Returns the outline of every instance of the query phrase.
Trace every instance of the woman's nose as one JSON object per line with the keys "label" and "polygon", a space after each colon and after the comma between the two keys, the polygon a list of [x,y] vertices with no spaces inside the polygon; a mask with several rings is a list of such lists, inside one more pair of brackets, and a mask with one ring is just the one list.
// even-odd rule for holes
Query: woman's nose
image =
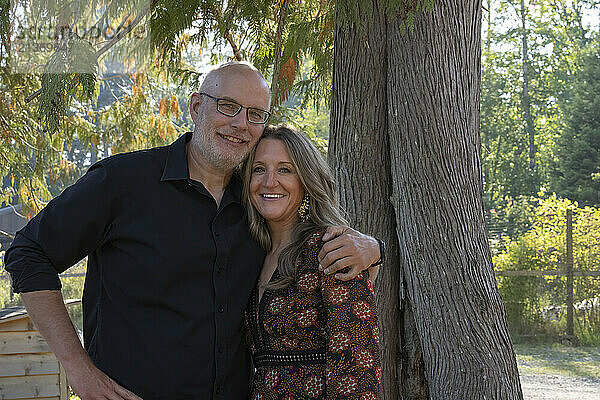
{"label": "woman's nose", "polygon": [[276,186],[278,182],[277,181],[275,174],[272,170],[271,172],[267,172],[265,178],[264,185],[268,187],[272,187]]}

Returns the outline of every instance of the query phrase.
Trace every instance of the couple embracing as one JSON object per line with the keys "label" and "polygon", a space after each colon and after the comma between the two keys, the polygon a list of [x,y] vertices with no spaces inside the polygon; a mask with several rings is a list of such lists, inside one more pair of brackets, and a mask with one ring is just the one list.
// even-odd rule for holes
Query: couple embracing
{"label": "couple embracing", "polygon": [[[372,281],[384,256],[384,243],[347,227],[338,208],[332,176],[320,153],[305,136],[285,126],[266,127],[271,94],[263,75],[247,63],[226,63],[208,73],[199,91],[190,97],[190,112],[195,128],[169,146],[113,156],[96,163],[79,181],[53,200],[17,235],[5,258],[6,269],[11,273],[14,290],[20,293],[27,310],[65,369],[71,387],[83,400],[92,399],[348,399],[378,399],[381,375],[378,332]],[[58,275],[87,254],[88,264],[83,300],[84,348],[80,344],[62,301]]]}

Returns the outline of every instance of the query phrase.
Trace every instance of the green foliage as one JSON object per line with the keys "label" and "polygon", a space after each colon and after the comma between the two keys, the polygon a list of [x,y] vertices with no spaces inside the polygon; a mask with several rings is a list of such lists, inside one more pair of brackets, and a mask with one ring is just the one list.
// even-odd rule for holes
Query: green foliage
{"label": "green foliage", "polygon": [[[534,211],[539,202],[542,197],[522,196],[513,197],[505,196],[502,198],[496,199],[494,208],[488,208],[486,212],[486,222],[492,255],[495,255],[506,250],[506,245],[512,240],[522,235],[530,229],[535,219]],[[542,196],[543,192],[538,195]]]}
{"label": "green foliage", "polygon": [[[592,33],[591,29],[582,18],[597,2],[585,0],[574,2],[561,0],[550,2],[543,0],[529,0],[525,2],[525,30],[521,25],[520,0],[488,0],[484,14],[482,54],[481,126],[482,146],[482,161],[485,197],[489,208],[498,208],[505,197],[513,198],[536,195],[531,189],[537,187],[545,192],[554,191],[570,196],[555,185],[556,178],[556,165],[560,157],[556,145],[568,133],[567,123],[571,110],[565,105],[579,93],[576,81]],[[527,66],[530,107],[535,133],[535,164],[533,170],[529,164],[529,141],[523,92],[523,67]],[[528,40],[528,61],[523,60],[523,35]],[[589,189],[589,171],[582,170],[588,178],[583,189]],[[572,168],[582,169],[582,164]],[[565,148],[571,145],[565,141]]]}
{"label": "green foliage", "polygon": [[557,142],[558,164],[558,176],[554,184],[555,189],[559,194],[584,204],[600,206],[600,182],[597,178],[600,171],[600,36],[582,57],[581,68],[577,73],[574,81],[572,98],[567,101],[565,106],[567,118],[566,129]]}
{"label": "green foliage", "polygon": [[304,133],[312,140],[316,147],[320,150],[325,158],[327,154],[329,131],[329,122],[330,118],[329,109],[322,105],[319,109],[313,105],[310,105],[304,108],[298,106],[288,110],[286,121],[300,131]]}
{"label": "green foliage", "polygon": [[53,53],[47,63],[41,82],[41,95],[38,112],[41,116],[46,132],[51,135],[55,133],[70,110],[70,103],[74,97],[80,102],[91,100],[95,90],[98,65],[95,53],[90,43],[73,36],[68,39],[64,47]]}
{"label": "green foliage", "polygon": [[[591,207],[580,208],[576,203],[553,195],[546,199],[539,199],[538,204],[533,211],[531,228],[514,240],[506,238],[505,250],[493,258],[497,270],[541,270],[554,269],[563,270],[566,257],[566,211],[570,208],[573,212],[573,236],[574,270],[583,270],[600,271],[600,209]],[[558,276],[534,277],[508,276],[499,276],[498,280],[500,292],[506,305],[508,323],[513,333],[555,333],[564,331],[564,319],[552,324],[542,318],[542,308],[552,305],[560,306],[566,303],[566,278]],[[593,277],[575,277],[574,282],[574,302],[600,296],[600,279]],[[576,326],[581,337],[592,331],[600,333],[600,321],[581,321]]]}
{"label": "green foliage", "polygon": [[10,31],[10,23],[9,16],[10,14],[11,0],[0,0],[0,60],[8,55],[9,47],[9,40],[8,36]]}

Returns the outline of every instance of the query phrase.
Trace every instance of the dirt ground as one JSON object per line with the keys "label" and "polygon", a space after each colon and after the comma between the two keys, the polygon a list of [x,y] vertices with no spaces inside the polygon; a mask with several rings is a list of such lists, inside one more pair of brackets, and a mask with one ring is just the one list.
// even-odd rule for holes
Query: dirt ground
{"label": "dirt ground", "polygon": [[600,379],[594,378],[572,377],[563,375],[541,374],[520,374],[521,383],[525,400],[600,400]]}
{"label": "dirt ground", "polygon": [[516,345],[515,348],[523,392],[525,400],[600,400],[600,347],[574,347],[558,345]]}

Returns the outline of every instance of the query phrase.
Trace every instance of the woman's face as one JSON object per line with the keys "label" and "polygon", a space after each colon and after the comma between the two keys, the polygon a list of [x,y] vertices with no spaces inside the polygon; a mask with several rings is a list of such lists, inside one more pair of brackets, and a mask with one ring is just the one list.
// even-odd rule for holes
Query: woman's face
{"label": "woman's face", "polygon": [[250,200],[259,213],[271,224],[275,223],[292,226],[298,221],[298,209],[304,195],[304,190],[296,170],[293,165],[287,149],[282,141],[275,139],[264,139],[257,145],[254,161],[252,165],[252,171],[250,183]]}

